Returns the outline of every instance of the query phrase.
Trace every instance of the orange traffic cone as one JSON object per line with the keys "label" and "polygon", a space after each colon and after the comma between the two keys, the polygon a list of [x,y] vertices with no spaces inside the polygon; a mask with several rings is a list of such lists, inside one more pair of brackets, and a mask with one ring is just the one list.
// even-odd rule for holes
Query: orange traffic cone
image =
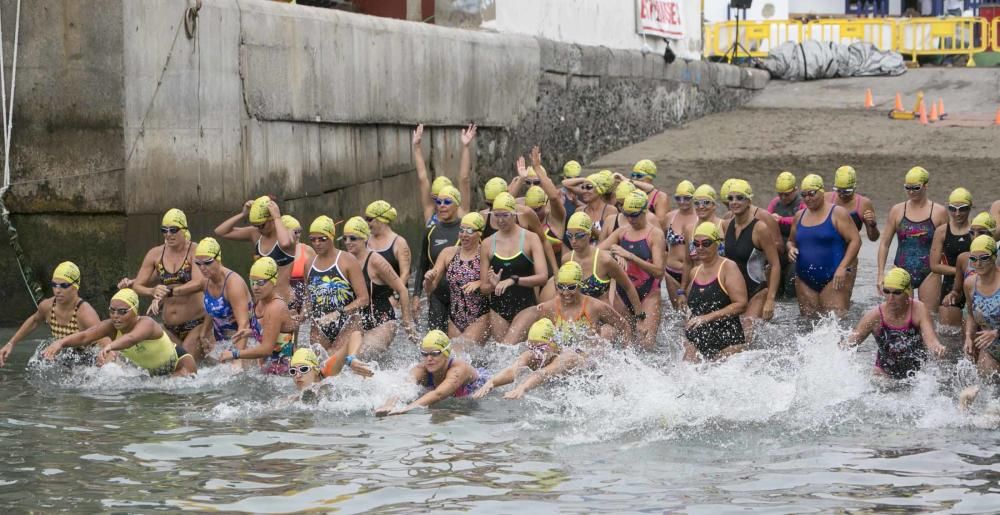
{"label": "orange traffic cone", "polygon": [[904,110],[902,103],[901,94],[897,92],[896,96],[895,97],[895,102],[894,111],[899,112],[903,112]]}
{"label": "orange traffic cone", "polygon": [[923,125],[928,125],[928,118],[925,103],[922,101],[920,102],[918,111],[919,113],[919,122]]}
{"label": "orange traffic cone", "polygon": [[940,118],[944,120],[945,114],[945,106],[944,108],[943,98],[939,98],[938,105],[938,113]]}
{"label": "orange traffic cone", "polygon": [[932,106],[929,119],[930,122],[936,122],[939,120],[937,103],[933,102],[932,101]]}
{"label": "orange traffic cone", "polygon": [[865,98],[865,102],[864,105],[866,109],[870,109],[874,107],[873,97],[871,89],[870,88],[866,90]]}
{"label": "orange traffic cone", "polygon": [[1000,108],[998,108],[995,119],[995,124],[999,126],[1000,126]]}

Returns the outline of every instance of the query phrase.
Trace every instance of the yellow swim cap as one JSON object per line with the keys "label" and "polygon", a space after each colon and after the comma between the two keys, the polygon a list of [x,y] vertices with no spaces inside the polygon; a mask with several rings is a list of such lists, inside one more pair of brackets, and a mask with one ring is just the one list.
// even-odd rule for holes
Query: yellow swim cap
{"label": "yellow swim cap", "polygon": [[452,181],[448,177],[444,176],[436,176],[431,185],[431,195],[436,196],[447,186],[453,186]]}
{"label": "yellow swim cap", "polygon": [[489,179],[484,186],[484,196],[487,201],[492,202],[501,192],[506,192],[508,188],[508,184],[505,179],[498,177],[494,177]]}
{"label": "yellow swim cap", "polygon": [[396,220],[397,216],[397,210],[384,200],[377,200],[368,205],[365,210],[365,216],[388,224]]}
{"label": "yellow swim cap", "polygon": [[370,236],[370,228],[367,222],[362,217],[356,216],[349,219],[344,225],[343,232],[345,235],[350,234],[354,236],[362,238],[364,240],[368,240]]}
{"label": "yellow swim cap", "polygon": [[694,191],[693,198],[696,200],[700,199],[705,200],[710,200],[714,203],[717,202],[717,197],[715,189],[711,186],[707,184],[702,184]]}
{"label": "yellow swim cap", "polygon": [[475,229],[478,232],[482,232],[485,228],[485,220],[479,212],[472,211],[461,218],[461,225]]}
{"label": "yellow swim cap", "polygon": [[975,226],[984,228],[988,229],[992,232],[996,230],[997,225],[995,220],[992,215],[988,212],[983,211],[976,215],[971,222],[971,226]]}
{"label": "yellow swim cap", "polygon": [[641,173],[647,176],[652,177],[656,177],[657,173],[657,168],[654,162],[648,159],[643,159],[635,163],[632,171],[636,173]]}
{"label": "yellow swim cap", "polygon": [[701,236],[706,237],[716,242],[722,241],[722,237],[718,226],[713,222],[707,221],[699,224],[694,231],[693,237]]}
{"label": "yellow swim cap", "polygon": [[824,191],[824,183],[823,179],[818,175],[814,174],[810,174],[803,178],[800,188],[803,191],[813,191],[815,190]]}
{"label": "yellow swim cap", "polygon": [[908,291],[911,289],[911,275],[905,270],[895,266],[894,268],[885,273],[883,279],[883,287],[899,290]]}
{"label": "yellow swim cap", "polygon": [[526,176],[534,178],[536,178],[539,176],[533,167],[529,166],[526,170]]}
{"label": "yellow swim cap", "polygon": [[691,181],[687,180],[682,180],[677,186],[675,190],[675,196],[693,196],[696,190],[695,186]]}
{"label": "yellow swim cap", "polygon": [[581,164],[574,160],[569,160],[571,161],[566,162],[562,170],[563,177],[568,178],[574,178],[578,177],[581,173],[582,169]]}
{"label": "yellow swim cap", "polygon": [[929,172],[925,169],[916,165],[908,171],[905,176],[905,184],[912,185],[921,184],[925,184],[929,182]]}
{"label": "yellow swim cap", "polygon": [[555,325],[549,318],[541,318],[531,326],[528,332],[528,341],[539,343],[551,343],[555,335]]}
{"label": "yellow swim cap", "polygon": [[255,225],[262,224],[270,220],[271,220],[271,214],[268,208],[271,202],[270,198],[265,195],[256,199],[251,206],[248,217],[250,223]]}
{"label": "yellow swim cap", "polygon": [[444,332],[435,329],[428,332],[421,342],[421,347],[425,349],[436,349],[442,351],[443,356],[448,357],[450,356],[451,350],[450,339]]}
{"label": "yellow swim cap", "polygon": [[53,281],[64,281],[69,283],[75,288],[79,289],[81,276],[78,266],[69,261],[65,261],[56,266],[52,276]]}
{"label": "yellow swim cap", "polygon": [[531,186],[527,191],[525,197],[525,205],[532,208],[538,208],[544,206],[548,200],[548,196],[542,188],[538,186]]}
{"label": "yellow swim cap", "polygon": [[624,200],[622,209],[625,214],[635,214],[643,212],[646,209],[648,201],[648,196],[641,190],[636,189],[630,193]]}
{"label": "yellow swim cap", "polygon": [[606,170],[590,175],[586,178],[590,183],[594,185],[594,188],[598,195],[604,195],[609,192],[614,182],[613,174]]}
{"label": "yellow swim cap", "polygon": [[582,268],[578,262],[570,261],[563,264],[559,269],[557,275],[557,284],[579,284],[582,280]]}
{"label": "yellow swim cap", "polygon": [[723,203],[728,203],[728,197],[732,184],[736,179],[730,178],[724,181],[718,193]]}
{"label": "yellow swim cap", "polygon": [[856,186],[856,172],[853,167],[844,165],[837,169],[835,173],[835,178],[834,187],[840,189],[854,189]]}
{"label": "yellow swim cap", "polygon": [[618,184],[615,190],[615,197],[616,201],[624,201],[625,198],[627,198],[628,194],[637,189],[634,184],[628,181],[623,181]]}
{"label": "yellow swim cap", "polygon": [[791,172],[786,171],[782,171],[777,177],[775,184],[775,190],[779,193],[785,193],[793,191],[796,187],[797,179]]}
{"label": "yellow swim cap", "polygon": [[221,261],[221,247],[217,241],[211,237],[206,237],[201,240],[196,247],[195,256],[198,257],[208,257]]}
{"label": "yellow swim cap", "polygon": [[727,196],[728,200],[728,194],[740,194],[752,199],[753,197],[753,193],[751,185],[746,181],[742,179],[732,179]]}
{"label": "yellow swim cap", "polygon": [[281,216],[281,221],[283,225],[286,229],[290,231],[301,230],[302,228],[300,223],[295,217],[286,214]]}
{"label": "yellow swim cap", "polygon": [[336,224],[331,218],[325,215],[321,215],[312,222],[309,229],[309,234],[321,234],[331,239],[336,238]]}
{"label": "yellow swim cap", "polygon": [[183,230],[183,232],[189,241],[191,238],[191,234],[188,228],[188,222],[185,213],[179,209],[175,208],[170,208],[164,215],[161,221],[161,226],[166,227],[177,227]]}
{"label": "yellow swim cap", "polygon": [[135,312],[138,313],[139,301],[138,294],[133,290],[129,288],[123,288],[114,295],[111,300],[114,301],[119,301],[124,303]]}
{"label": "yellow swim cap", "polygon": [[970,246],[970,252],[986,252],[990,254],[996,254],[997,250],[995,241],[990,235],[980,235],[973,240]]}
{"label": "yellow swim cap", "polygon": [[296,367],[304,365],[313,367],[319,369],[319,360],[315,353],[309,348],[304,347],[296,350],[293,355],[290,361],[290,367]]}
{"label": "yellow swim cap", "polygon": [[959,205],[967,205],[971,206],[973,200],[971,192],[961,186],[952,191],[948,199],[949,204],[958,206]]}
{"label": "yellow swim cap", "polygon": [[462,198],[461,194],[458,189],[453,186],[447,186],[442,189],[438,195],[438,198],[443,199],[451,199],[457,206],[461,206],[462,202]]}
{"label": "yellow swim cap", "polygon": [[567,230],[572,230],[583,231],[589,233],[592,231],[593,226],[593,222],[590,216],[582,210],[578,210],[571,215],[567,223]]}
{"label": "yellow swim cap", "polygon": [[270,280],[273,284],[277,284],[278,266],[274,259],[270,257],[262,257],[252,264],[249,275],[251,279],[263,279]]}
{"label": "yellow swim cap", "polygon": [[493,211],[504,212],[516,212],[517,204],[513,196],[506,192],[502,192],[497,195],[493,201],[492,208]]}

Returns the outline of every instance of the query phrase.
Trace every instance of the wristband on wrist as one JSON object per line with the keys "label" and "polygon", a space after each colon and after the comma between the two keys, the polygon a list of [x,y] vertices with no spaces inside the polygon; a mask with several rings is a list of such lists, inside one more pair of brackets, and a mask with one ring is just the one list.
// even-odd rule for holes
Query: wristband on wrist
{"label": "wristband on wrist", "polygon": [[233,359],[239,359],[240,354],[239,349],[234,347],[233,352],[232,350]]}
{"label": "wristband on wrist", "polygon": [[356,358],[354,355],[348,355],[345,359],[345,366],[350,367],[352,363]]}
{"label": "wristband on wrist", "polygon": [[686,291],[683,289],[679,289],[676,291],[676,295],[679,296],[686,296]]}

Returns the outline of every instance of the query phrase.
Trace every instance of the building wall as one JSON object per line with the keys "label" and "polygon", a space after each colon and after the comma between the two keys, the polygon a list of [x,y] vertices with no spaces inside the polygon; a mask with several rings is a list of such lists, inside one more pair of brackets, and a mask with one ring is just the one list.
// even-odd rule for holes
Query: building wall
{"label": "building wall", "polygon": [[[474,179],[480,184],[493,175],[512,176],[515,159],[542,144],[546,168],[556,170],[568,159],[590,160],[692,118],[739,105],[768,81],[764,73],[722,65],[680,60],[668,66],[660,56],[634,51],[558,43],[533,37],[464,30],[260,0],[205,0],[190,35],[183,24],[186,0],[79,0],[61,3],[35,2],[23,5],[22,42],[13,154],[15,185],[7,195],[30,266],[45,280],[56,263],[72,258],[85,275],[83,294],[104,307],[119,277],[133,274],[146,250],[160,241],[159,218],[171,206],[186,211],[195,239],[208,235],[219,222],[239,211],[243,201],[268,192],[277,196],[283,209],[307,224],[320,213],[340,219],[360,213],[366,203],[381,197],[399,207],[398,228],[416,247],[421,218],[409,136],[416,123],[427,123],[424,147],[433,174],[457,175],[461,128],[472,120],[481,126],[474,150]],[[29,306],[8,246],[0,246],[0,293],[8,293],[3,319],[21,318]],[[243,273],[250,264],[250,244],[225,242],[226,265]],[[80,33],[72,37],[50,27],[56,11]],[[107,176],[89,175],[106,169],[118,169]]]}

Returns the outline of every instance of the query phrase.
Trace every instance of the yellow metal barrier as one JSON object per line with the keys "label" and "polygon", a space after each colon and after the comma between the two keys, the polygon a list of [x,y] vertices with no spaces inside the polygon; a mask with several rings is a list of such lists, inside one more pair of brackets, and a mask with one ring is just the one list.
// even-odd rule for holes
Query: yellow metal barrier
{"label": "yellow metal barrier", "polygon": [[905,54],[911,54],[915,63],[919,55],[949,55],[968,54],[971,60],[973,54],[986,51],[989,29],[986,20],[982,18],[948,17],[950,18],[917,18],[901,20],[897,27],[898,39],[896,51]]}
{"label": "yellow metal barrier", "polygon": [[865,42],[870,43],[881,50],[890,50],[895,48],[897,40],[896,23],[891,20],[883,18],[859,18],[855,19],[840,19],[818,20],[811,21],[804,27],[803,40],[812,40],[848,44],[856,42]]}
{"label": "yellow metal barrier", "polygon": [[991,32],[992,46],[992,50],[996,52],[1000,52],[1000,16],[992,18],[992,28]]}
{"label": "yellow metal barrier", "polygon": [[[802,32],[802,23],[797,21],[783,20],[779,21],[741,21],[739,25],[739,42],[743,48],[738,51],[736,57],[766,57],[769,50],[787,41],[801,42]],[[728,21],[711,24],[706,27],[706,54],[710,56],[724,56],[731,50],[736,37],[736,21]]]}

